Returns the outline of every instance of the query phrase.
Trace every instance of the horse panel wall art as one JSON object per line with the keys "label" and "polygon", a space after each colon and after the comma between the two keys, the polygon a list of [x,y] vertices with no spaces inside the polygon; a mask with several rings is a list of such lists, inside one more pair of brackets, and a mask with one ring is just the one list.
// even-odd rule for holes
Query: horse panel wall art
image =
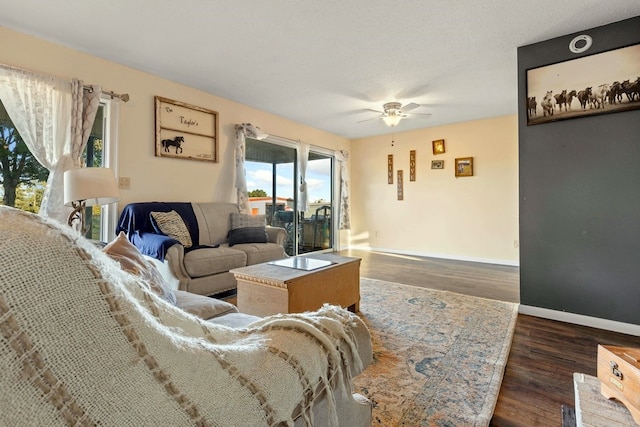
{"label": "horse panel wall art", "polygon": [[640,44],[630,46],[532,69],[527,70],[527,125],[532,125],[593,115],[640,109]]}
{"label": "horse panel wall art", "polygon": [[155,156],[160,157],[168,157],[215,162],[218,162],[218,113],[213,110],[161,97],[155,95]]}

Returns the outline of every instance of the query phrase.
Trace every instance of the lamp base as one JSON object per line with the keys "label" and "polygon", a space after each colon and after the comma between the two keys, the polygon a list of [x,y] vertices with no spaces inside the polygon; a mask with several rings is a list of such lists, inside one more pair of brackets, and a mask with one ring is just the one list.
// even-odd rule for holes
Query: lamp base
{"label": "lamp base", "polygon": [[83,199],[82,201],[72,202],[72,206],[74,209],[68,217],[68,224],[71,228],[78,229],[73,223],[79,222],[80,226],[79,230],[81,234],[85,235],[87,230],[85,228],[85,220],[84,216],[85,210],[85,202]]}

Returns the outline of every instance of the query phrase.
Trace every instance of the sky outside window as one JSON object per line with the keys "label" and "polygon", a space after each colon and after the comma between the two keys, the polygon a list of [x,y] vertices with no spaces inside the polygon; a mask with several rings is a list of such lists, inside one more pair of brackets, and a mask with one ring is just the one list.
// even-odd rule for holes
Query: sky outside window
{"label": "sky outside window", "polygon": [[[331,195],[331,158],[313,160],[308,162],[306,177],[308,192],[309,190],[309,201],[313,202],[321,199],[325,201],[330,201]],[[247,161],[245,164],[246,169],[247,189],[249,192],[257,189],[262,189],[270,196],[272,196],[272,171],[271,164],[262,163]],[[293,163],[278,165],[276,179],[277,193],[277,197],[293,198]]]}

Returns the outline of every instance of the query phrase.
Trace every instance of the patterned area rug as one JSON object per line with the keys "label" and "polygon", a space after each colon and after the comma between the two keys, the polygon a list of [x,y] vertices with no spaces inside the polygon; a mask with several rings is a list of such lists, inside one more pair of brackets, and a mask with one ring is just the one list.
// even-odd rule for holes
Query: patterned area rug
{"label": "patterned area rug", "polygon": [[517,316],[517,304],[416,287],[372,279],[361,278],[361,316],[369,328],[373,338],[374,362],[354,380],[356,390],[373,401],[373,425],[386,426],[488,426],[494,410],[511,344]]}

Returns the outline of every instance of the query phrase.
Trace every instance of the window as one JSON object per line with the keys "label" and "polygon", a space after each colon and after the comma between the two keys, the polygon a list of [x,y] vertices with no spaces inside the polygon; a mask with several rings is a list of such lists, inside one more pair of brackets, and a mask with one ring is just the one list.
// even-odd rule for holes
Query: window
{"label": "window", "polygon": [[306,173],[309,209],[305,212],[296,212],[299,177],[297,161],[297,143],[271,136],[264,140],[246,139],[246,154],[245,165],[247,176],[247,184],[251,213],[266,215],[267,224],[284,228],[287,232],[287,239],[285,243],[285,249],[288,255],[294,255],[317,251],[330,250],[333,246],[333,239],[335,223],[332,219],[333,207],[334,157],[330,151],[311,147]]}
{"label": "window", "polygon": [[[88,167],[102,167],[115,168],[117,109],[117,104],[107,98],[101,101],[88,141],[82,156],[82,162]],[[85,222],[88,228],[86,236],[91,239],[103,241],[111,241],[115,234],[115,226],[117,210],[115,204],[108,205],[87,207],[85,213]]]}
{"label": "window", "polygon": [[[1,204],[38,214],[47,181],[49,171],[37,161],[21,138],[0,100],[0,184]],[[117,103],[113,103],[110,99],[103,99],[101,103],[86,147],[82,159],[88,167],[109,167],[114,168],[117,136]],[[90,225],[87,237],[93,239],[105,241],[111,240],[114,235],[116,216],[116,206],[108,206],[87,207],[86,218],[86,223]]]}

